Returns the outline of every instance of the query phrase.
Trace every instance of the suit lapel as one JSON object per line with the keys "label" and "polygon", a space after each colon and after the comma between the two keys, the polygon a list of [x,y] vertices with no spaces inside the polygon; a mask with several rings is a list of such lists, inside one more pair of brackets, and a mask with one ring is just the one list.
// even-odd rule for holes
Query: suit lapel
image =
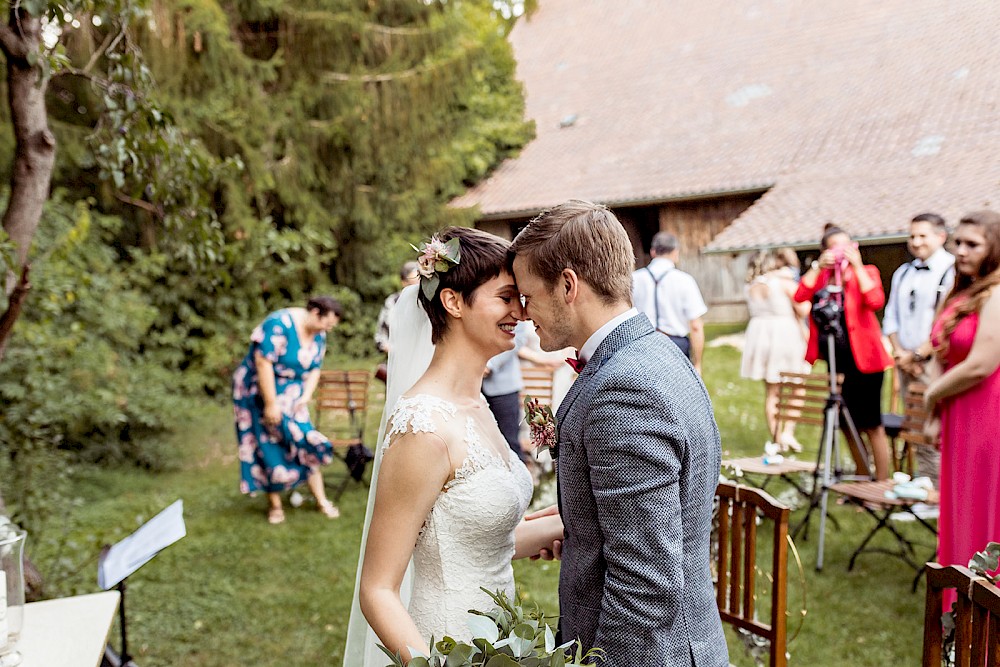
{"label": "suit lapel", "polygon": [[595,374],[621,347],[635,339],[652,332],[653,328],[645,314],[639,314],[623,322],[610,333],[595,351],[592,357],[578,376],[562,401],[556,415],[557,428],[562,424],[589,378]]}

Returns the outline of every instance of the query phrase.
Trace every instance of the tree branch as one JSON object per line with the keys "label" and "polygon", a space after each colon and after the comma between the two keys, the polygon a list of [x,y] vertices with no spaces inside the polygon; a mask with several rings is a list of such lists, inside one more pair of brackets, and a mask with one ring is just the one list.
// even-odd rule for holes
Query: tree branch
{"label": "tree branch", "polygon": [[20,314],[21,308],[31,287],[29,279],[30,264],[25,264],[22,268],[20,277],[9,297],[7,310],[0,317],[0,360],[2,360],[14,325]]}
{"label": "tree branch", "polygon": [[154,215],[159,219],[164,218],[164,213],[161,207],[153,204],[149,202],[131,197],[120,192],[115,192],[114,194],[115,198],[122,202],[144,210]]}
{"label": "tree branch", "polygon": [[0,23],[0,49],[8,59],[19,60],[26,60],[27,56],[27,45],[24,39],[19,36],[9,24],[5,23]]}

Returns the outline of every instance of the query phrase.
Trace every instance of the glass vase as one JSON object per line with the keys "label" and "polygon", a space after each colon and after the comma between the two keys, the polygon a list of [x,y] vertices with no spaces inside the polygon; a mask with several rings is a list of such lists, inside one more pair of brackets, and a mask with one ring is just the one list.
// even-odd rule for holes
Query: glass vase
{"label": "glass vase", "polygon": [[7,530],[0,533],[0,649],[0,667],[13,667],[22,664],[22,656],[16,649],[23,625],[25,598],[25,586],[23,560],[24,544],[27,534],[24,530],[13,528],[8,523]]}

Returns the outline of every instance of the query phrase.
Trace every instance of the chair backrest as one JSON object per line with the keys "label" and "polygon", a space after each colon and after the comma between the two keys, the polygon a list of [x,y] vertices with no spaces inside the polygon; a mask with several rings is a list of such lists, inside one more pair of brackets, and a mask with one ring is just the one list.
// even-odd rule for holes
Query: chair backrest
{"label": "chair backrest", "polygon": [[525,396],[530,396],[544,405],[551,405],[553,396],[553,380],[554,370],[522,361],[521,370],[524,388],[521,392],[522,403]]}
{"label": "chair backrest", "polygon": [[922,660],[923,667],[941,667],[944,635],[941,619],[943,594],[946,589],[955,589],[957,596],[954,612],[954,633],[955,667],[982,667],[986,665],[994,667],[1000,663],[1000,590],[965,567],[959,566],[943,566],[936,563],[926,563],[925,568],[927,583]]}
{"label": "chair backrest", "polygon": [[930,415],[924,405],[924,393],[927,386],[917,383],[911,383],[906,393],[903,397],[903,419],[901,428],[898,438],[909,445],[918,446],[936,446],[936,442],[925,434],[924,427]]}
{"label": "chair backrest", "polygon": [[[781,372],[780,377],[777,410],[776,432],[771,434],[775,442],[787,422],[809,424],[822,426],[824,422],[824,411],[830,394],[829,377],[825,374]],[[838,374],[838,392],[844,376]]]}
{"label": "chair backrest", "polygon": [[[316,411],[316,420],[318,429],[324,417],[328,417],[327,424],[340,431],[347,431],[349,437],[345,439],[331,437],[331,440],[338,440],[337,444],[350,444],[346,440],[362,442],[368,402],[368,395],[371,378],[371,372],[364,370],[332,370],[321,370],[320,377],[314,396]],[[336,424],[330,424],[330,418],[336,419],[341,418]]]}
{"label": "chair backrest", "polygon": [[[722,621],[770,640],[770,667],[782,667],[786,666],[787,544],[789,510],[763,491],[729,482],[720,482],[715,495],[718,502],[717,604]],[[772,520],[774,524],[772,543],[771,582],[771,604],[769,623],[757,620],[756,603],[757,520],[759,516]]]}

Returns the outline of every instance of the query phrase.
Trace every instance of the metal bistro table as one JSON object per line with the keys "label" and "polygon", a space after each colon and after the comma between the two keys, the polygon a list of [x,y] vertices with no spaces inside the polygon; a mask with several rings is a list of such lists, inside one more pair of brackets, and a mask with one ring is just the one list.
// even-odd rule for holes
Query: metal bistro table
{"label": "metal bistro table", "polygon": [[23,629],[16,649],[23,655],[22,667],[95,667],[100,664],[120,595],[117,590],[37,602],[25,605]]}

